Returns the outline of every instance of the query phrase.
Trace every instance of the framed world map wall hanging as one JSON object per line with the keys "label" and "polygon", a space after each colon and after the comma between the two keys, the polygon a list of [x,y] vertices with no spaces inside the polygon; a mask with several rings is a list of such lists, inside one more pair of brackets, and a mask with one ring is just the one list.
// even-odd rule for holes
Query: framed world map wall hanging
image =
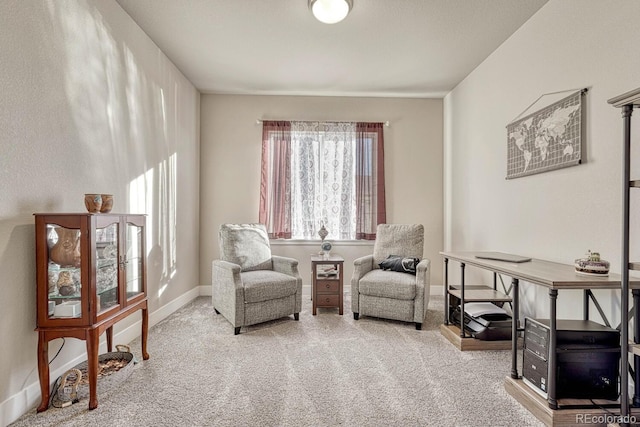
{"label": "framed world map wall hanging", "polygon": [[507,125],[507,173],[506,180],[576,165],[581,164],[582,148],[583,110],[583,97],[587,90],[583,88],[529,115],[514,121]]}

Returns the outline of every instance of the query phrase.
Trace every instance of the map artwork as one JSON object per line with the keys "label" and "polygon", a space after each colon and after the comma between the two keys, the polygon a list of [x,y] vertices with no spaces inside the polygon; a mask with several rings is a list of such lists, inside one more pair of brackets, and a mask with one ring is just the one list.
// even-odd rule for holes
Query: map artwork
{"label": "map artwork", "polygon": [[582,118],[582,95],[584,91],[580,90],[528,116],[507,125],[508,142],[507,173],[507,179],[515,178],[579,164],[581,160],[582,144],[581,140]]}

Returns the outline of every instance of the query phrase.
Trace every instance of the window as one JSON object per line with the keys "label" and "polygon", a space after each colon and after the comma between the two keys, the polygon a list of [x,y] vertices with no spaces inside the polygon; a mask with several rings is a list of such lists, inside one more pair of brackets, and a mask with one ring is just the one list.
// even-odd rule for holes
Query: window
{"label": "window", "polygon": [[324,122],[280,122],[264,121],[263,126],[260,222],[265,224],[272,238],[318,239],[317,231],[323,223],[330,233],[327,238],[335,240],[374,239],[376,225],[385,222],[383,136],[381,123]]}

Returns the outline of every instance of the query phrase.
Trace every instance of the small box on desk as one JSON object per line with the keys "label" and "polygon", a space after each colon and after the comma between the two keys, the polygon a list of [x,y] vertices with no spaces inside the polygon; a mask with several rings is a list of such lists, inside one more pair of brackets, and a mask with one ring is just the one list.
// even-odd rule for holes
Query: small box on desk
{"label": "small box on desk", "polygon": [[80,317],[81,313],[81,301],[66,301],[55,306],[54,313],[54,317]]}

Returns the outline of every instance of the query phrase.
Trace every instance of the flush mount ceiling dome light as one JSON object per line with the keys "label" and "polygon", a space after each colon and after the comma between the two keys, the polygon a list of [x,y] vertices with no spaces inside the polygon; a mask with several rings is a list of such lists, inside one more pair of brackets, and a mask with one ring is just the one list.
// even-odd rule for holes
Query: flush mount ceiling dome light
{"label": "flush mount ceiling dome light", "polygon": [[316,19],[324,23],[331,24],[342,21],[349,13],[353,6],[353,0],[308,0],[308,5]]}

